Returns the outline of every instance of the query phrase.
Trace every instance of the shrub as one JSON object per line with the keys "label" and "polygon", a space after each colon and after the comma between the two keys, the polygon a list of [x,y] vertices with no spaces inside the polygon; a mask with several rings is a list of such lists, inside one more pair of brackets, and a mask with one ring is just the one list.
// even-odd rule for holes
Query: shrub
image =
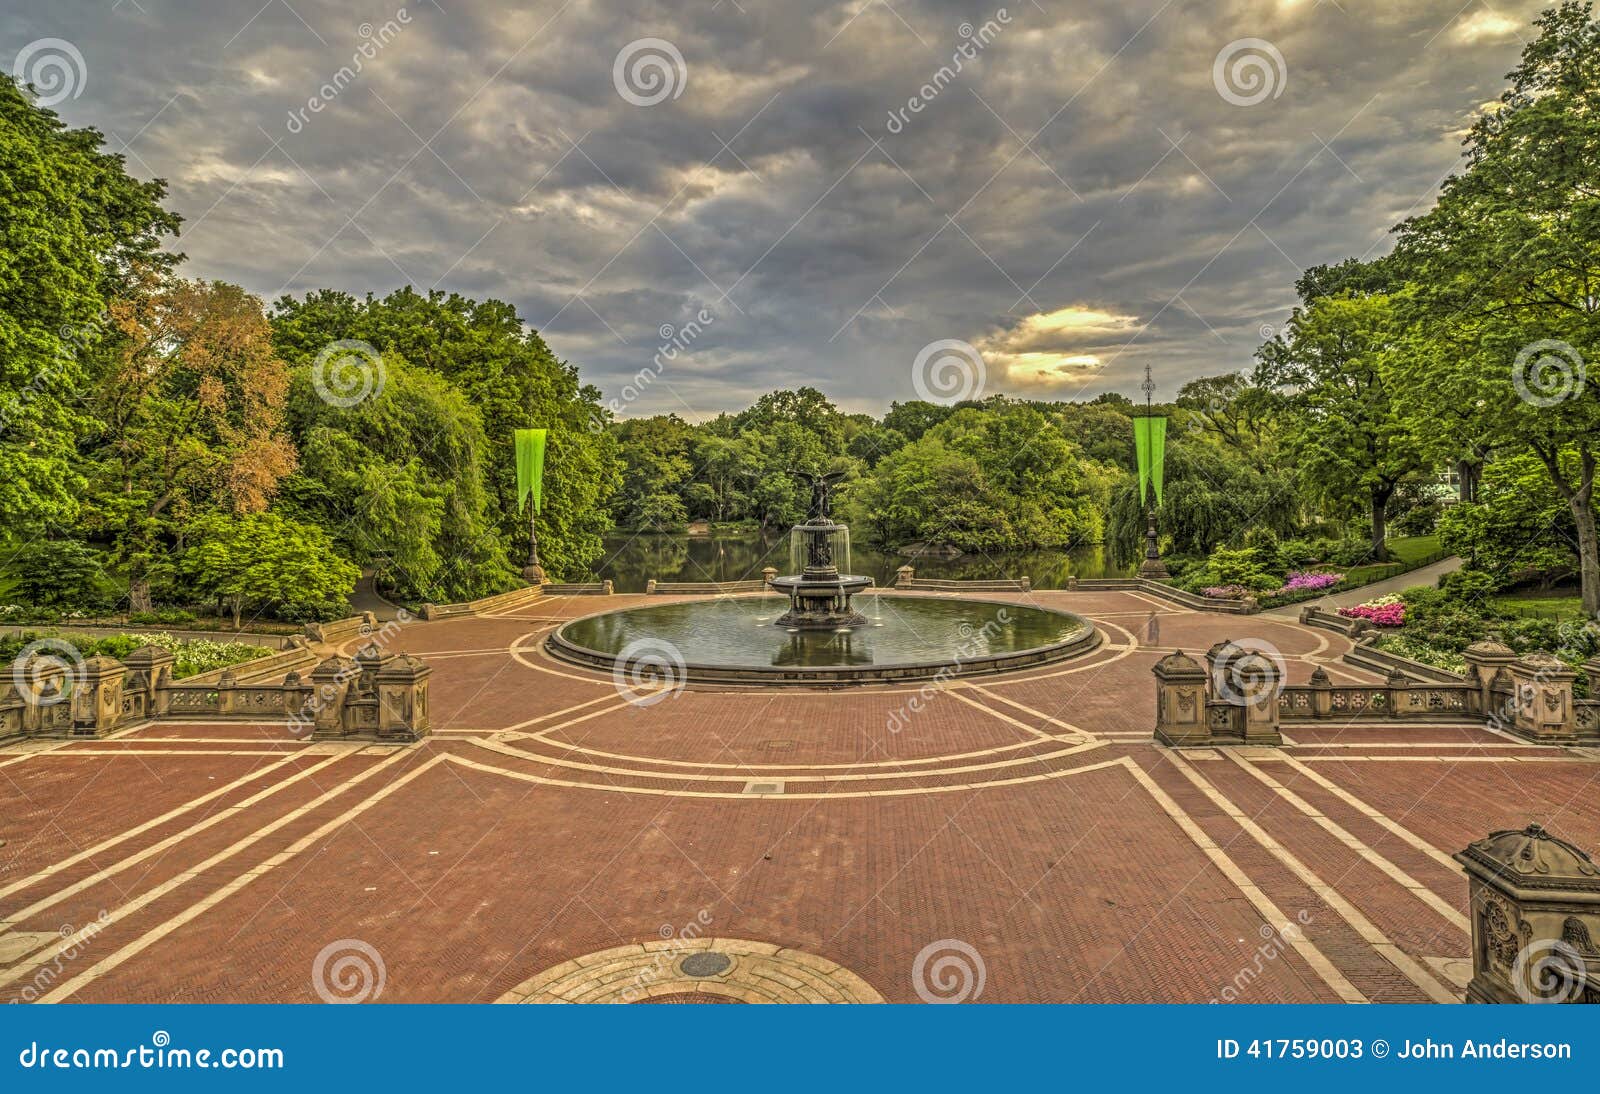
{"label": "shrub", "polygon": [[1441,580],[1440,587],[1449,600],[1458,604],[1483,605],[1497,589],[1497,583],[1494,577],[1487,573],[1471,569],[1462,569],[1445,575]]}
{"label": "shrub", "polygon": [[1282,582],[1267,569],[1267,562],[1258,548],[1229,549],[1219,548],[1212,551],[1205,564],[1186,576],[1183,585],[1191,591],[1203,591],[1206,587],[1241,586],[1252,592],[1267,592],[1278,588]]}

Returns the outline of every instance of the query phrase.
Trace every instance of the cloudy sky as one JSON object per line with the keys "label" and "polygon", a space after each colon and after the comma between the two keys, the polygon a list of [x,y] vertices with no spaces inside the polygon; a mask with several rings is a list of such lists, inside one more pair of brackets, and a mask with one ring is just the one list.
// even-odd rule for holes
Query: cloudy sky
{"label": "cloudy sky", "polygon": [[1459,135],[1481,104],[1498,96],[1543,3],[1472,0],[1009,0],[1005,7],[945,0],[686,0],[682,2],[377,0],[19,0],[0,21],[0,50],[72,124],[98,126],[138,174],[168,179],[191,275],[229,279],[269,298],[324,287],[383,293],[407,283],[506,299],[611,399],[703,310],[710,320],[624,414],[676,411],[692,418],[743,406],[763,391],[812,383],[848,409],[880,413],[890,401],[961,388],[1062,397],[1135,390],[1148,363],[1164,396],[1189,378],[1246,367],[1264,329],[1283,323],[1303,266],[1387,250],[1387,228],[1427,203],[1459,158]]}

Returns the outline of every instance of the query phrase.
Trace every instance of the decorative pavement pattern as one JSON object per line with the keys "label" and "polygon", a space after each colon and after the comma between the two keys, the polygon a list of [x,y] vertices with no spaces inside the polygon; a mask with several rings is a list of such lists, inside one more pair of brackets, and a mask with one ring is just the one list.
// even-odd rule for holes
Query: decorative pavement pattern
{"label": "decorative pavement pattern", "polygon": [[1182,610],[1132,592],[1042,592],[1010,597],[1091,617],[1107,640],[1083,659],[1016,674],[931,684],[814,690],[693,687],[629,703],[610,678],[551,661],[540,642],[561,620],[641,602],[643,597],[555,597],[498,615],[404,625],[391,646],[432,663],[433,738],[413,748],[298,742],[281,726],[168,721],[89,741],[31,743],[0,751],[0,1000],[55,1002],[526,1002],[530,1001],[1457,1002],[1469,973],[1465,877],[1449,855],[1490,831],[1537,822],[1581,846],[1600,847],[1600,755],[1521,742],[1477,725],[1291,727],[1283,748],[1171,751],[1154,745],[1153,662],[1176,647],[1197,654],[1222,638],[1264,640],[1283,653],[1292,683],[1323,666],[1338,683],[1377,679],[1340,661],[1349,640],[1278,616],[1232,617]]}

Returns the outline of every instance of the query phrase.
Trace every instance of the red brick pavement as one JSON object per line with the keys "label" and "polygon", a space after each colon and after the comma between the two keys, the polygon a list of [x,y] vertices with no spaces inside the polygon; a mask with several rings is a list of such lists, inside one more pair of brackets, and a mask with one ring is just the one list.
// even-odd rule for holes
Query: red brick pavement
{"label": "red brick pavement", "polygon": [[[1438,858],[1493,829],[1537,820],[1583,846],[1600,844],[1595,758],[1552,748],[1527,748],[1475,728],[1333,725],[1291,729],[1293,745],[1274,755],[1173,754],[1151,744],[1154,660],[1177,645],[1197,654],[1224,637],[1273,644],[1298,680],[1321,664],[1359,681],[1372,675],[1336,664],[1348,640],[1289,622],[1175,611],[1126,593],[1045,593],[1029,599],[1096,618],[1108,642],[1081,660],[962,684],[905,716],[917,686],[830,691],[693,688],[644,708],[622,702],[608,677],[550,661],[537,646],[553,621],[644,599],[565,598],[506,616],[403,625],[393,645],[431,660],[436,737],[408,751],[291,742],[280,727],[175,722],[38,752],[0,752],[0,1000],[17,994],[81,1002],[318,1001],[318,955],[357,940],[379,955],[385,1001],[492,1001],[544,970],[600,950],[697,932],[788,947],[852,970],[890,1001],[916,1001],[913,965],[926,946],[957,939],[981,955],[984,1001],[1325,1001],[1353,995],[1380,1002],[1423,1001],[1445,975],[1429,959],[1465,957],[1465,878]],[[41,982],[51,931],[92,922],[101,926]],[[782,794],[749,796],[746,783],[782,780]],[[1303,943],[1278,933],[1283,919],[1302,924]],[[1144,645],[1150,612],[1158,612],[1159,637]]]}

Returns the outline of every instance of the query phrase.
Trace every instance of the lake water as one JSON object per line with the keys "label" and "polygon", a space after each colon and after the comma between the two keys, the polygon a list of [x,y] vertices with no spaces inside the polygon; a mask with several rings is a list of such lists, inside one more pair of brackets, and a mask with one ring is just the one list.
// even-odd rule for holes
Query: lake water
{"label": "lake water", "polygon": [[[608,536],[605,540],[605,553],[597,569],[601,578],[613,580],[617,592],[643,592],[648,579],[676,582],[734,581],[758,579],[763,567],[773,565],[783,573],[792,572],[788,532],[765,538],[755,534],[697,536],[649,534]],[[910,558],[857,544],[853,545],[848,572],[870,576],[881,586],[891,585],[900,565],[913,564],[919,576],[941,579],[988,579],[1029,577],[1035,588],[1064,588],[1069,576],[1086,577],[1127,576],[1135,568],[1115,569],[1108,566],[1102,546],[992,554],[970,553],[954,559]]]}

